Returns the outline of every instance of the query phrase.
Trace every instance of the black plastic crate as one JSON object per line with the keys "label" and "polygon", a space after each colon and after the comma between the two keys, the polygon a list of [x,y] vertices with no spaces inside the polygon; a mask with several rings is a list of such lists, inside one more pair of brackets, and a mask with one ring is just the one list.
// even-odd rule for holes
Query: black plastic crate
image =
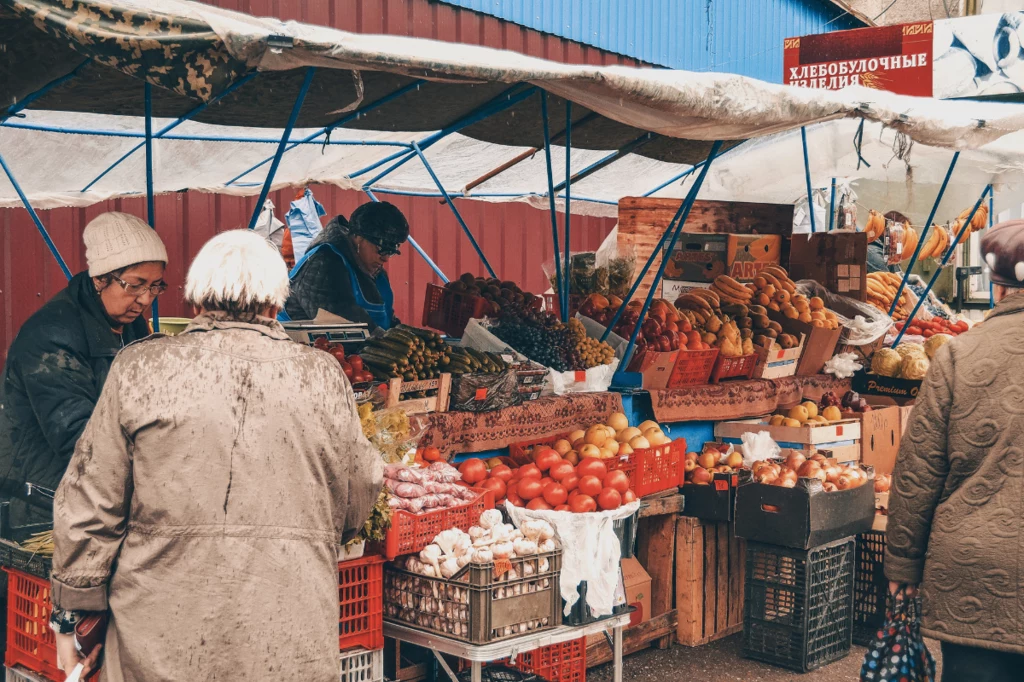
{"label": "black plastic crate", "polygon": [[802,550],[752,542],[747,542],[744,620],[744,656],[801,672],[813,670],[849,655],[852,640],[854,567],[856,559],[856,539],[851,537],[806,550]]}
{"label": "black plastic crate", "polygon": [[857,536],[857,556],[854,577],[853,643],[863,646],[869,646],[884,621],[888,588],[888,582],[885,576],[883,567],[886,544],[886,531],[872,531]]}
{"label": "black plastic crate", "polygon": [[587,590],[587,581],[582,581],[577,587],[579,598],[573,606],[568,616],[563,616],[563,624],[571,626],[578,626],[590,624],[599,621],[614,617],[623,613],[630,609],[629,604],[623,604],[618,606],[614,606],[611,614],[598,617],[593,614],[591,608],[586,604]]}
{"label": "black plastic crate", "polygon": [[621,558],[634,558],[638,526],[638,518],[639,512],[625,518],[613,521],[613,529],[620,543]]}

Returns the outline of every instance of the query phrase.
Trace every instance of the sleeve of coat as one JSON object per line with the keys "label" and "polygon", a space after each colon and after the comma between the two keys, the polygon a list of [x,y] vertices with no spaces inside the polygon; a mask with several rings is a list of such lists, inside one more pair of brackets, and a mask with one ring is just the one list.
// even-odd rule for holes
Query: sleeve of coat
{"label": "sleeve of coat", "polygon": [[910,423],[901,441],[893,475],[886,540],[885,575],[892,581],[915,585],[921,582],[932,521],[939,498],[942,493],[949,470],[947,442],[953,394],[953,360],[951,344],[945,344],[935,357],[911,414]]}
{"label": "sleeve of coat", "polygon": [[106,611],[108,582],[124,536],[133,486],[131,444],[122,427],[119,382],[121,362],[115,361],[92,416],[77,445],[71,463],[57,491],[54,502],[54,552],[51,577],[53,602],[58,607],[69,610]]}

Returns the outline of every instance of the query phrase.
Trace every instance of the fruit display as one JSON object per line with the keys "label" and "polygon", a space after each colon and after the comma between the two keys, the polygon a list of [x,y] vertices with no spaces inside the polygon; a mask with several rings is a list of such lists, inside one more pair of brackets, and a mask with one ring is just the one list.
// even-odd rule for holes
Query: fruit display
{"label": "fruit display", "polygon": [[[900,286],[902,279],[898,274],[887,272],[874,272],[867,275],[867,302],[882,311],[888,314],[893,301]],[[900,294],[900,301],[892,316],[894,320],[904,320],[908,317],[911,307],[907,289],[905,288]]]}
{"label": "fruit display", "polygon": [[856,488],[867,483],[869,479],[867,473],[859,467],[835,463],[819,453],[808,457],[797,451],[789,451],[783,460],[775,461],[763,460],[754,463],[751,469],[755,483],[793,488],[800,478],[816,478],[820,480],[825,492],[832,492]]}
{"label": "fruit display", "polygon": [[384,474],[385,489],[390,495],[388,502],[390,508],[416,513],[459,506],[476,499],[480,493],[457,483],[463,478],[460,472],[446,463],[435,460],[426,467],[408,466],[398,463],[386,464]]}
{"label": "fruit display", "polygon": [[867,236],[869,243],[873,242],[883,235],[886,225],[886,221],[885,216],[873,209],[869,211],[868,218],[863,231]]}
{"label": "fruit display", "polygon": [[560,372],[588,369],[599,364],[610,364],[614,357],[614,351],[605,343],[593,344],[589,341],[580,341],[580,331],[585,335],[582,323],[577,320],[570,320],[570,324],[564,324],[554,315],[548,312],[516,308],[503,311],[497,325],[490,329],[493,334],[518,352],[536,362]]}
{"label": "fruit display", "polygon": [[916,318],[908,325],[904,322],[897,322],[895,328],[901,332],[906,326],[906,334],[925,337],[926,339],[936,336],[943,336],[954,337],[971,329],[966,321],[953,322],[937,316],[928,322]]}
{"label": "fruit display", "polygon": [[510,281],[502,281],[495,278],[489,278],[477,277],[470,273],[464,273],[458,278],[447,283],[444,288],[455,293],[482,297],[488,301],[490,308],[487,312],[488,316],[497,317],[504,309],[512,307],[524,307],[528,308],[536,306],[539,299],[532,294],[521,290],[516,284]]}
{"label": "fruit display", "polygon": [[955,236],[949,228],[934,223],[929,231],[928,237],[921,248],[919,259],[930,258],[942,258],[945,254],[952,240]]}
{"label": "fruit display", "polygon": [[743,458],[741,453],[730,444],[720,443],[706,443],[700,454],[693,452],[686,452],[684,466],[684,477],[685,483],[700,485],[709,485],[713,479],[714,473],[733,473],[743,468]]}
{"label": "fruit display", "polygon": [[[571,255],[568,273],[562,273],[568,280],[570,295],[588,296],[594,294],[623,296],[628,290],[632,282],[636,263],[634,254],[618,254],[610,258],[605,258],[594,252],[584,252]],[[543,265],[552,289],[558,292],[557,270],[552,259]]]}
{"label": "fruit display", "polygon": [[[781,327],[768,331],[772,324],[766,316],[733,298],[724,296],[713,287],[709,289],[693,289],[680,296],[675,303],[681,315],[692,322],[702,343],[701,349],[718,348],[721,355],[728,357],[738,357],[752,354],[755,335],[774,338],[781,331]],[[688,345],[689,350],[699,349]]]}
{"label": "fruit display", "polygon": [[584,368],[588,369],[597,366],[611,364],[615,357],[615,351],[610,345],[597,339],[588,337],[584,325],[580,320],[573,318],[568,321],[567,325],[574,343],[575,350]]}
{"label": "fruit display", "polygon": [[[648,350],[659,352],[670,352],[683,349],[688,350],[706,350],[711,348],[695,330],[694,321],[673,305],[664,299],[656,299],[652,303],[637,339],[637,356]],[[631,337],[638,321],[642,307],[642,301],[631,301],[613,331],[620,336],[627,339]]]}
{"label": "fruit display", "polygon": [[894,349],[888,348],[881,348],[872,356],[871,372],[878,375],[893,378],[920,380],[925,377],[930,366],[930,359],[923,345],[914,343],[902,343]]}
{"label": "fruit display", "polygon": [[794,427],[827,425],[843,419],[839,406],[828,404],[819,409],[819,404],[812,401],[805,401],[799,405],[795,406],[784,412],[776,413],[769,418],[769,425],[776,426]]}
{"label": "fruit display", "polygon": [[329,353],[338,361],[350,383],[356,384],[373,381],[374,375],[364,366],[364,362],[361,356],[354,354],[346,355],[342,344],[328,342],[325,337],[318,337],[314,343],[314,347]]}
{"label": "fruit display", "polygon": [[[400,325],[388,330],[383,337],[369,339],[360,352],[363,363],[377,380],[387,381],[393,378],[401,378],[407,381],[436,378],[447,369],[450,359],[448,346],[438,334],[405,325]],[[426,395],[413,395],[410,397],[426,397]]]}
{"label": "fruit display", "polygon": [[770,310],[780,313],[790,319],[795,319],[812,326],[832,330],[840,329],[837,315],[826,307],[823,300],[817,296],[809,298],[797,291],[795,285],[784,268],[773,265],[762,270],[749,286],[753,302]]}
{"label": "fruit display", "polygon": [[906,221],[903,225],[902,248],[902,260],[909,260],[913,254],[919,243],[919,236],[915,229]]}
{"label": "fruit display", "polygon": [[841,398],[834,392],[831,391],[824,394],[819,401],[819,411],[823,411],[830,407],[838,407],[841,411],[861,413],[869,412],[873,409],[861,395],[854,391],[847,391]]}

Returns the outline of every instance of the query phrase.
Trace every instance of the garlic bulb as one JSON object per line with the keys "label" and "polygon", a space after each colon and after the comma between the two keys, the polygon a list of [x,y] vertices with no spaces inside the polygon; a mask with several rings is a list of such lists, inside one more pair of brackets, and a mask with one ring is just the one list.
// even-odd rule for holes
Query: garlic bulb
{"label": "garlic bulb", "polygon": [[436,563],[442,556],[442,552],[440,547],[435,544],[429,544],[419,553],[420,560],[424,563]]}
{"label": "garlic bulb", "polygon": [[496,559],[506,559],[511,557],[514,550],[513,544],[510,542],[503,541],[501,542],[497,542],[492,548],[493,557]]}
{"label": "garlic bulb", "polygon": [[477,540],[487,534],[487,531],[483,528],[479,526],[473,526],[469,529],[468,534],[471,540],[475,542]]}
{"label": "garlic bulb", "polygon": [[457,560],[453,557],[448,557],[440,566],[441,577],[446,578],[450,578],[461,569]]}
{"label": "garlic bulb", "polygon": [[538,551],[543,553],[554,552],[557,548],[553,539],[549,538],[540,543],[538,547]]}
{"label": "garlic bulb", "polygon": [[439,533],[434,539],[434,543],[439,546],[445,555],[453,555],[455,543],[462,537],[467,535],[458,529],[449,529]]}
{"label": "garlic bulb", "polygon": [[472,547],[472,541],[468,535],[462,534],[455,542],[453,548],[453,554],[457,557],[470,554]]}
{"label": "garlic bulb", "polygon": [[540,536],[543,528],[541,527],[547,523],[537,519],[530,519],[523,522],[521,530],[525,538],[536,542],[540,540]]}
{"label": "garlic bulb", "polygon": [[467,565],[471,562],[472,554],[473,553],[468,552],[456,555],[456,561],[460,569]]}
{"label": "garlic bulb", "polygon": [[541,524],[540,535],[540,541],[546,541],[550,540],[554,537],[555,533],[554,529],[549,522],[542,520],[538,522]]}
{"label": "garlic bulb", "polygon": [[503,516],[500,510],[494,509],[488,509],[483,512],[479,518],[478,525],[484,529],[490,529],[497,525],[501,525],[503,521]]}
{"label": "garlic bulb", "polygon": [[498,524],[490,529],[490,534],[495,543],[503,543],[511,540],[511,527],[504,524]]}
{"label": "garlic bulb", "polygon": [[516,540],[513,542],[513,546],[515,554],[520,557],[535,554],[537,553],[538,549],[537,543],[531,540],[522,539],[524,540]]}
{"label": "garlic bulb", "polygon": [[490,549],[476,549],[472,555],[472,562],[475,563],[487,564],[493,562],[494,557]]}

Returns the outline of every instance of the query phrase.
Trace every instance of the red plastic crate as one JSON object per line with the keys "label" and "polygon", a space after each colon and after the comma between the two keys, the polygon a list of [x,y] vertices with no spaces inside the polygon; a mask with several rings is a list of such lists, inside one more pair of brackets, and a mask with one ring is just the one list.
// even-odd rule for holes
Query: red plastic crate
{"label": "red plastic crate", "polygon": [[711,378],[711,382],[716,384],[722,380],[736,378],[751,379],[757,364],[758,355],[756,353],[737,357],[731,357],[719,356],[715,363]]}
{"label": "red plastic crate", "polygon": [[494,499],[493,492],[475,488],[479,494],[476,499],[456,507],[436,510],[415,514],[401,510],[393,510],[392,521],[384,543],[384,555],[388,561],[403,555],[417,553],[431,543],[439,532],[452,528],[458,528],[465,531],[477,523],[483,511],[494,507]]}
{"label": "red plastic crate", "polygon": [[384,647],[383,626],[383,570],[384,558],[376,554],[339,563],[339,649],[344,650],[357,647],[373,650]]}
{"label": "red plastic crate", "polygon": [[520,654],[516,661],[516,667],[521,671],[535,674],[549,682],[585,682],[586,676],[586,637],[549,646]]}
{"label": "red plastic crate", "polygon": [[490,309],[490,304],[482,297],[455,292],[432,284],[427,284],[422,320],[423,326],[439,330],[452,337],[461,337],[471,319],[485,317]]}
{"label": "red plastic crate", "polygon": [[719,353],[717,347],[709,350],[680,350],[667,386],[670,389],[709,384]]}
{"label": "red plastic crate", "polygon": [[39,673],[49,679],[60,682],[66,677],[56,666],[55,636],[49,625],[49,619],[52,608],[50,582],[17,570],[5,567],[8,577],[7,632],[5,663],[7,667],[20,665],[33,672]]}
{"label": "red plastic crate", "polygon": [[686,447],[686,439],[678,439],[669,444],[643,449],[636,449],[633,453],[622,458],[605,460],[609,469],[614,468],[626,473],[630,481],[630,487],[638,498],[680,486],[683,479],[683,469]]}

